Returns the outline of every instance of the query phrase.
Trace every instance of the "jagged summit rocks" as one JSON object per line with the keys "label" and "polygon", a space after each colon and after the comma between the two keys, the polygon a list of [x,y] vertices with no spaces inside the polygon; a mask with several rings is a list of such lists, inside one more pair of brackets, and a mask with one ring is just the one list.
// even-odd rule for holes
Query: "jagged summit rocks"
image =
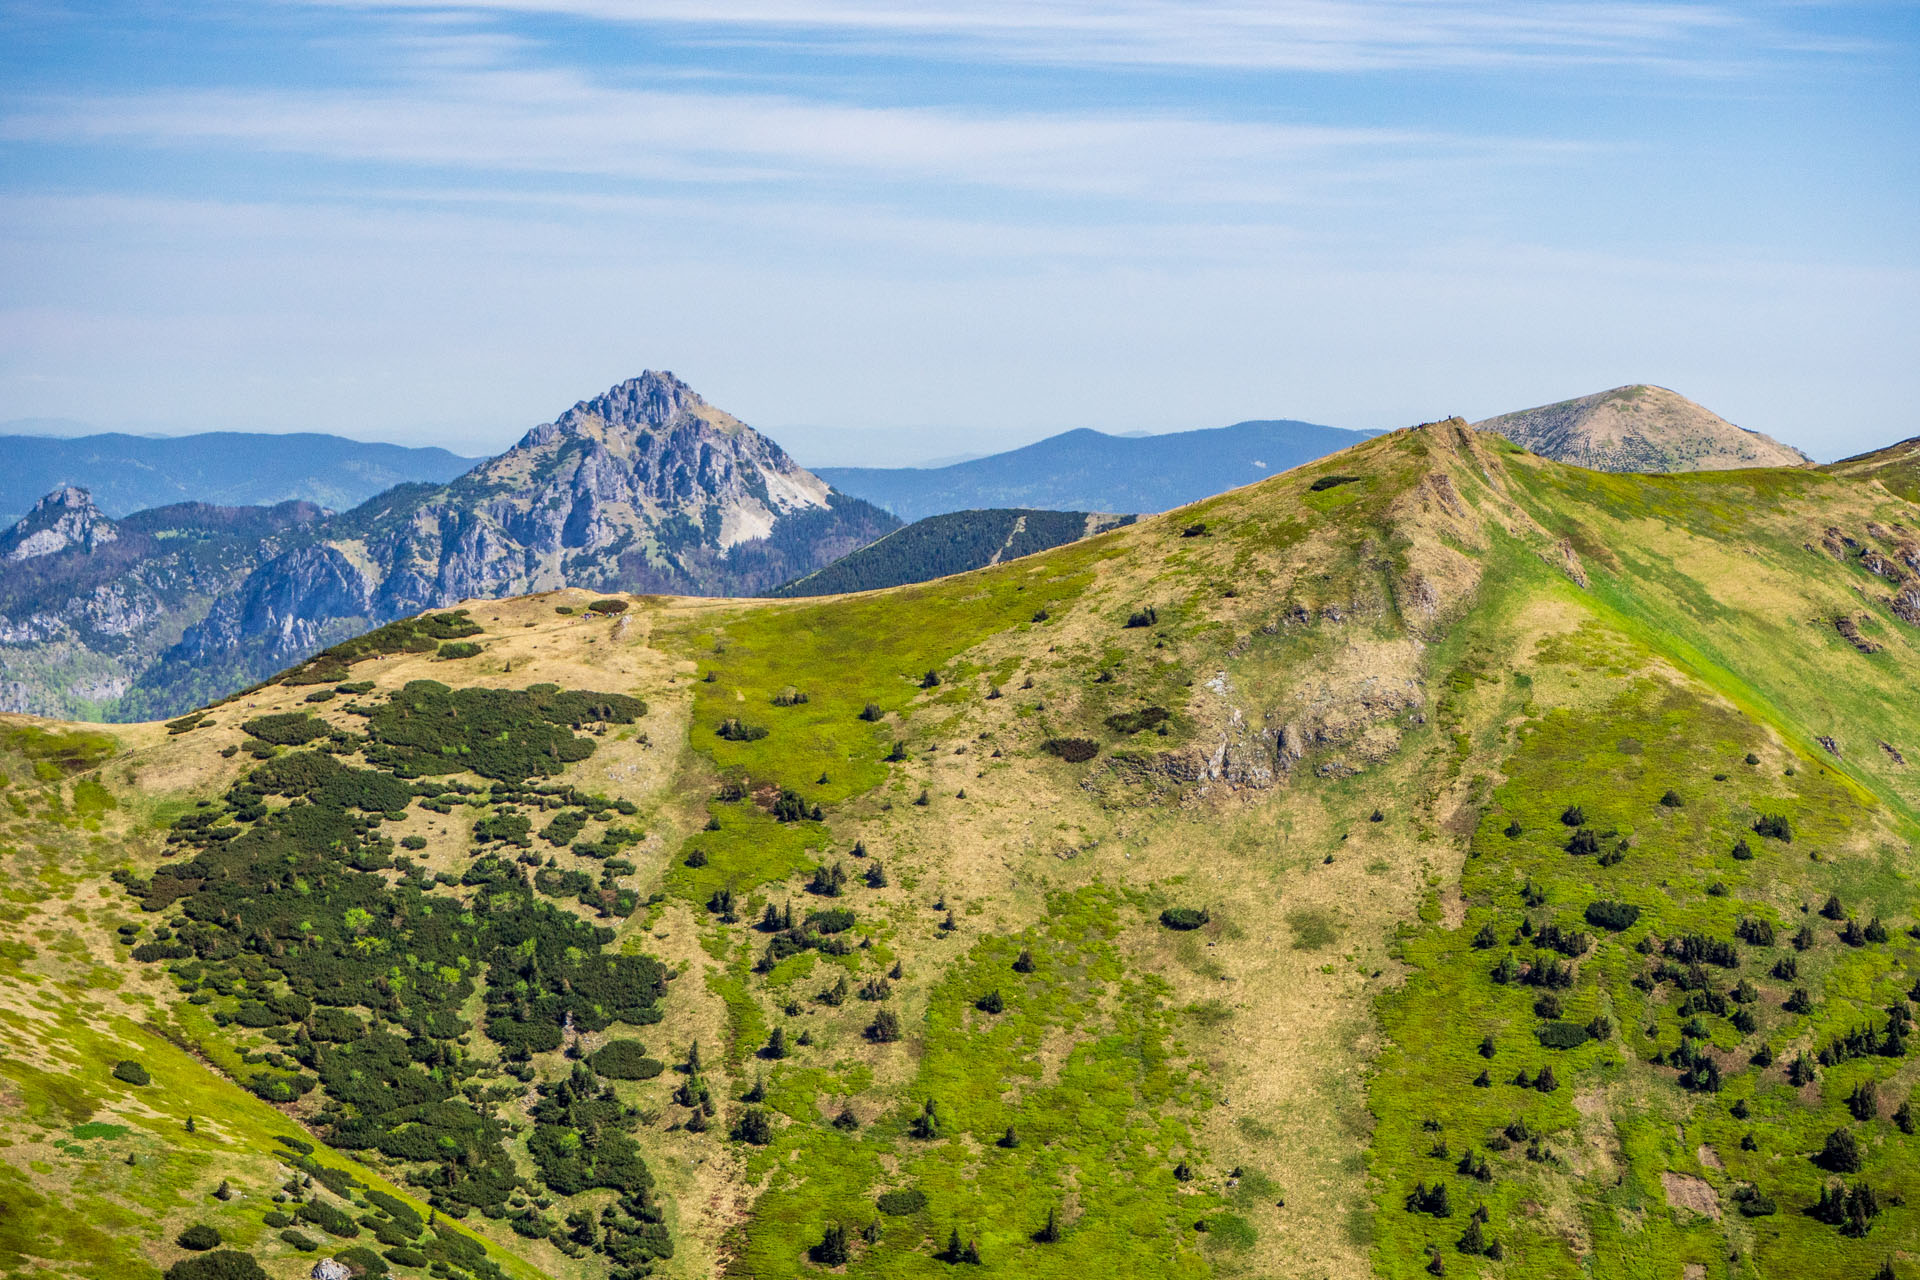
{"label": "jagged summit rocks", "polygon": [[712,406],[671,373],[648,371],[572,408],[552,422],[532,429],[510,451],[482,465],[451,487],[456,491],[506,484],[520,490],[508,502],[522,511],[521,540],[542,551],[564,548],[605,549],[628,538],[635,518],[657,523],[682,515],[693,528],[655,530],[654,545],[669,554],[695,542],[723,549],[769,536],[782,515],[830,508],[828,485],[796,464],[778,445],[731,415]]}
{"label": "jagged summit rocks", "polygon": [[512,448],[443,486],[406,485],[316,526],[315,536],[276,554],[221,597],[141,684],[165,712],[193,703],[183,692],[197,673],[226,669],[236,685],[291,664],[327,644],[385,621],[469,599],[511,596],[563,587],[702,595],[752,595],[813,571],[899,527],[899,521],[869,504],[837,494],[762,433],[710,404],[670,372],[646,371],[530,430]]}
{"label": "jagged summit rocks", "polygon": [[116,523],[98,509],[87,489],[66,485],[56,489],[41,499],[30,512],[0,537],[0,553],[7,562],[18,562],[54,554],[72,548],[91,554],[97,547],[119,539]]}
{"label": "jagged summit rocks", "polygon": [[1495,417],[1474,424],[1477,429],[1495,432],[1540,455],[1596,470],[1622,472],[1668,472],[1810,465],[1807,455],[1766,435],[1738,427],[1709,410],[1668,389],[1642,383]]}

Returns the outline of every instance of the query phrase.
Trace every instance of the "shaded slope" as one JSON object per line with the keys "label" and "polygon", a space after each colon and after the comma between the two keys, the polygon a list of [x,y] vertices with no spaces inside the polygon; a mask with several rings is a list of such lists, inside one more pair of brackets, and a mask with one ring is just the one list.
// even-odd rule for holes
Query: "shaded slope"
{"label": "shaded slope", "polygon": [[1736,427],[1708,410],[1665,388],[1634,385],[1491,418],[1474,425],[1479,429],[1496,432],[1534,452],[1556,460],[1603,471],[1670,472],[1803,465],[1810,461],[1804,454],[1765,435]]}
{"label": "shaded slope", "polygon": [[815,596],[870,590],[925,581],[1029,555],[1108,529],[1131,523],[1136,517],[1076,512],[1004,509],[956,512],[927,518],[891,533],[820,570],[766,593],[775,597]]}
{"label": "shaded slope", "polygon": [[941,468],[821,468],[820,476],[841,491],[870,501],[909,521],[952,511],[993,508],[1111,511],[1161,511],[1261,479],[1351,445],[1370,434],[1288,420],[1246,422],[1222,428],[1143,437],[1117,437],[1086,429],[1069,431],[1025,447]]}

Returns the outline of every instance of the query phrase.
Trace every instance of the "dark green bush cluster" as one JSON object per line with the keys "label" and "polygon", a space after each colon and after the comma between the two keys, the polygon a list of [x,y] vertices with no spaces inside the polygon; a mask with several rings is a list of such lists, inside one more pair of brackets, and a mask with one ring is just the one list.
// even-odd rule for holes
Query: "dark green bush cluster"
{"label": "dark green bush cluster", "polygon": [[837,908],[809,913],[803,922],[797,924],[791,905],[779,909],[769,902],[757,927],[763,932],[773,934],[755,970],[764,973],[772,970],[780,961],[807,950],[816,950],[829,955],[845,955],[852,953],[853,945],[839,935],[852,928],[856,921],[855,913],[845,908]]}
{"label": "dark green bush cluster", "polygon": [[588,1058],[589,1065],[600,1075],[612,1079],[641,1080],[655,1078],[665,1070],[665,1063],[649,1056],[643,1043],[634,1039],[616,1039],[608,1042]]}
{"label": "dark green bush cluster", "polygon": [[1335,474],[1318,477],[1309,485],[1309,492],[1322,492],[1346,484],[1357,482],[1361,477]]}
{"label": "dark green bush cluster", "polygon": [[197,1224],[184,1229],[175,1240],[181,1247],[196,1251],[205,1251],[213,1249],[222,1243],[222,1236],[216,1228],[206,1224]]}
{"label": "dark green bush cluster", "polygon": [[1735,968],[1740,964],[1738,950],[1730,943],[1695,932],[1667,939],[1663,948],[1664,955],[1685,964],[1705,963],[1724,968]]}
{"label": "dark green bush cluster", "polygon": [[367,759],[403,779],[470,771],[485,777],[514,782],[557,774],[566,764],[587,758],[595,748],[592,739],[577,736],[569,730],[592,724],[629,724],[647,712],[644,701],[617,693],[563,692],[552,684],[535,685],[521,691],[483,688],[453,689],[436,681],[410,682],[368,713]]}
{"label": "dark green bush cluster", "polygon": [[468,641],[449,641],[439,645],[437,656],[444,660],[454,660],[471,658],[480,654],[482,649],[479,644]]}
{"label": "dark green bush cluster", "polygon": [[769,732],[765,728],[744,722],[735,717],[725,717],[716,729],[717,736],[727,741],[743,743],[757,741],[766,737]]}
{"label": "dark green bush cluster", "polygon": [[1104,722],[1114,733],[1126,736],[1157,727],[1169,720],[1170,714],[1165,707],[1152,705],[1131,712],[1119,713],[1106,717]]}
{"label": "dark green bush cluster", "polygon": [[348,676],[350,664],[381,654],[408,652],[421,653],[434,652],[442,642],[480,634],[483,629],[471,620],[466,609],[395,621],[363,635],[334,646],[281,676],[279,681],[288,685],[332,684]]}
{"label": "dark green bush cluster", "polygon": [[[375,733],[364,749],[381,767],[363,770],[321,751],[295,751],[261,764],[231,787],[221,803],[194,811],[168,837],[185,856],[127,884],[149,909],[181,913],[152,940],[199,997],[216,997],[215,1016],[249,1026],[295,1026],[247,1083],[260,1096],[285,1102],[317,1088],[323,1100],[314,1120],[340,1150],[373,1151],[404,1164],[443,1216],[508,1215],[510,1197],[530,1186],[505,1146],[511,1135],[503,1121],[468,1097],[475,1083],[497,1073],[492,1052],[470,1055],[459,1041],[483,1029],[508,1067],[561,1045],[567,1023],[583,1033],[658,1021],[666,971],[652,958],[611,952],[612,934],[541,898],[524,867],[497,857],[479,857],[454,886],[414,873],[393,881],[373,872],[391,864],[393,845],[380,826],[415,800],[444,812],[456,804],[513,806],[490,821],[520,820],[495,833],[526,840],[532,812],[547,808],[603,814],[623,804],[533,782],[575,757],[568,726],[645,710],[622,695],[564,694],[555,687],[455,692],[421,681],[366,712]],[[569,1077],[538,1102],[529,1150],[551,1189],[586,1184],[618,1191],[591,1245],[629,1269],[672,1248],[626,1128],[629,1116],[599,1085]],[[380,1245],[411,1250],[460,1274],[505,1280],[471,1240],[456,1233],[420,1240],[420,1226],[391,1205],[376,1222],[362,1222],[311,1199],[297,1209],[302,1223],[350,1240],[370,1225]],[[393,775],[470,768],[500,778],[491,790],[458,783],[411,783]],[[299,1155],[300,1166],[342,1196],[357,1186],[349,1176]],[[599,1144],[581,1155],[564,1132],[600,1134]],[[480,1029],[462,1015],[476,993],[486,1013]],[[613,828],[605,853],[640,835]],[[391,980],[398,956],[407,956],[404,983]],[[581,872],[568,872],[562,889],[580,889]],[[609,1068],[637,1070],[617,1052]],[[283,808],[264,803],[275,794],[294,802]],[[605,871],[633,868],[614,858]],[[598,902],[609,890],[587,887]]]}
{"label": "dark green bush cluster", "polygon": [[183,1259],[172,1265],[164,1274],[164,1280],[268,1280],[267,1273],[250,1254],[233,1250],[219,1250]]}
{"label": "dark green bush cluster", "polygon": [[329,735],[332,731],[327,723],[307,712],[294,711],[265,715],[244,721],[241,726],[244,732],[267,743],[285,746],[300,745]]}
{"label": "dark green bush cluster", "polygon": [[1607,900],[1599,900],[1588,905],[1583,916],[1589,924],[1616,932],[1630,928],[1637,922],[1641,909],[1631,904]]}
{"label": "dark green bush cluster", "polygon": [[1098,753],[1098,744],[1088,739],[1073,737],[1047,739],[1040,744],[1040,750],[1070,763],[1079,763],[1093,759]]}
{"label": "dark green bush cluster", "polygon": [[877,1197],[877,1206],[881,1212],[890,1216],[908,1216],[921,1212],[928,1205],[925,1192],[915,1186],[886,1192]]}
{"label": "dark green bush cluster", "polygon": [[1543,1047],[1554,1049],[1569,1049],[1578,1047],[1588,1042],[1590,1037],[1587,1029],[1581,1025],[1560,1021],[1548,1021],[1536,1028],[1536,1038]]}
{"label": "dark green bush cluster", "polygon": [[1160,913],[1160,921],[1167,928],[1180,931],[1197,929],[1210,922],[1209,912],[1205,909],[1196,909],[1188,907],[1169,907]]}
{"label": "dark green bush cluster", "polygon": [[474,823],[473,836],[476,843],[502,842],[525,848],[531,848],[531,819],[524,814],[516,812],[507,812],[481,818]]}
{"label": "dark green bush cluster", "polygon": [[820,821],[823,816],[821,808],[817,803],[810,805],[802,795],[790,788],[782,788],[774,802],[772,813],[776,820],[789,823],[807,820]]}

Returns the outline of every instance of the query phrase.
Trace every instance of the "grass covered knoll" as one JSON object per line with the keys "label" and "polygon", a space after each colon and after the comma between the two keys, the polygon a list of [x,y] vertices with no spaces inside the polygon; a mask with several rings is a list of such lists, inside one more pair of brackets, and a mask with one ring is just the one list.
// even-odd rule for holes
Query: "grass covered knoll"
{"label": "grass covered knoll", "polygon": [[[693,742],[724,774],[795,789],[812,802],[833,804],[871,790],[889,776],[885,760],[903,715],[922,702],[943,703],[969,697],[980,669],[955,659],[989,637],[1037,626],[1035,615],[1064,609],[1089,585],[1094,565],[1114,551],[1103,537],[1032,559],[888,593],[822,603],[771,605],[710,611],[664,626],[659,640],[696,660],[702,672],[693,692]],[[769,731],[762,738],[726,740],[718,731],[729,718],[746,720]],[[789,688],[806,695],[806,700],[777,705]],[[869,703],[876,709],[871,719],[862,716]],[[931,671],[940,683],[925,684]]]}

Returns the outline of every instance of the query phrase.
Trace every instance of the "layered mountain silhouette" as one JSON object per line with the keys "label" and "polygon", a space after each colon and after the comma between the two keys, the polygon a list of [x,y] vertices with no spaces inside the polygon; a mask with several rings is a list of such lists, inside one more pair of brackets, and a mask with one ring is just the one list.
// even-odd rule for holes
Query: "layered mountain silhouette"
{"label": "layered mountain silhouette", "polygon": [[286,501],[306,501],[337,510],[348,509],[402,482],[448,482],[480,461],[441,449],[358,441],[319,433],[212,432],[176,437],[144,437],[110,432],[65,439],[27,434],[0,435],[0,454],[9,464],[0,474],[0,520],[16,519],[44,495],[64,487],[84,488],[98,507],[110,516],[189,501],[226,506],[274,505]]}
{"label": "layered mountain silhouette", "polygon": [[803,597],[863,591],[926,581],[1030,555],[1136,521],[1138,516],[1028,509],[993,509],[948,513],[919,520],[853,552],[825,568],[777,588],[768,594],[785,597]]}
{"label": "layered mountain silhouette", "polygon": [[[180,502],[117,517],[82,485],[60,483],[0,538],[0,709],[115,720],[168,714],[239,688],[368,626],[465,599],[502,597],[562,587],[705,595],[822,594],[910,583],[1034,553],[1102,527],[1086,511],[1155,512],[1244,485],[1360,442],[1372,434],[1282,419],[1146,438],[1072,431],[1021,449],[936,469],[803,468],[769,438],[709,403],[669,372],[644,372],[532,429],[512,448],[445,483],[404,482],[343,513],[301,500],[256,507]],[[1669,390],[1636,385],[1476,423],[1552,459],[1605,470],[1689,470],[1808,464],[1799,451],[1733,425]],[[237,486],[282,484],[285,459]],[[907,520],[941,517],[872,546]]]}
{"label": "layered mountain silhouette", "polygon": [[[308,505],[262,520],[260,508],[167,508],[113,522],[79,488],[65,487],[39,504],[0,544],[8,564],[0,628],[0,702],[8,709],[131,717],[166,714],[257,679],[367,626],[464,599],[522,594],[563,586],[714,595],[756,594],[822,567],[899,526],[885,511],[833,492],[765,436],[708,403],[670,373],[648,371],[530,430],[514,447],[445,485],[404,484],[351,511],[329,516]],[[198,536],[173,537],[183,519]]]}
{"label": "layered mountain silhouette", "polygon": [[1218,428],[1140,437],[1116,436],[1088,429],[1069,431],[1021,448],[938,468],[820,468],[819,475],[842,492],[863,498],[909,521],[954,511],[1005,508],[1154,513],[1254,482],[1358,443],[1374,434],[1291,420],[1257,420]]}

